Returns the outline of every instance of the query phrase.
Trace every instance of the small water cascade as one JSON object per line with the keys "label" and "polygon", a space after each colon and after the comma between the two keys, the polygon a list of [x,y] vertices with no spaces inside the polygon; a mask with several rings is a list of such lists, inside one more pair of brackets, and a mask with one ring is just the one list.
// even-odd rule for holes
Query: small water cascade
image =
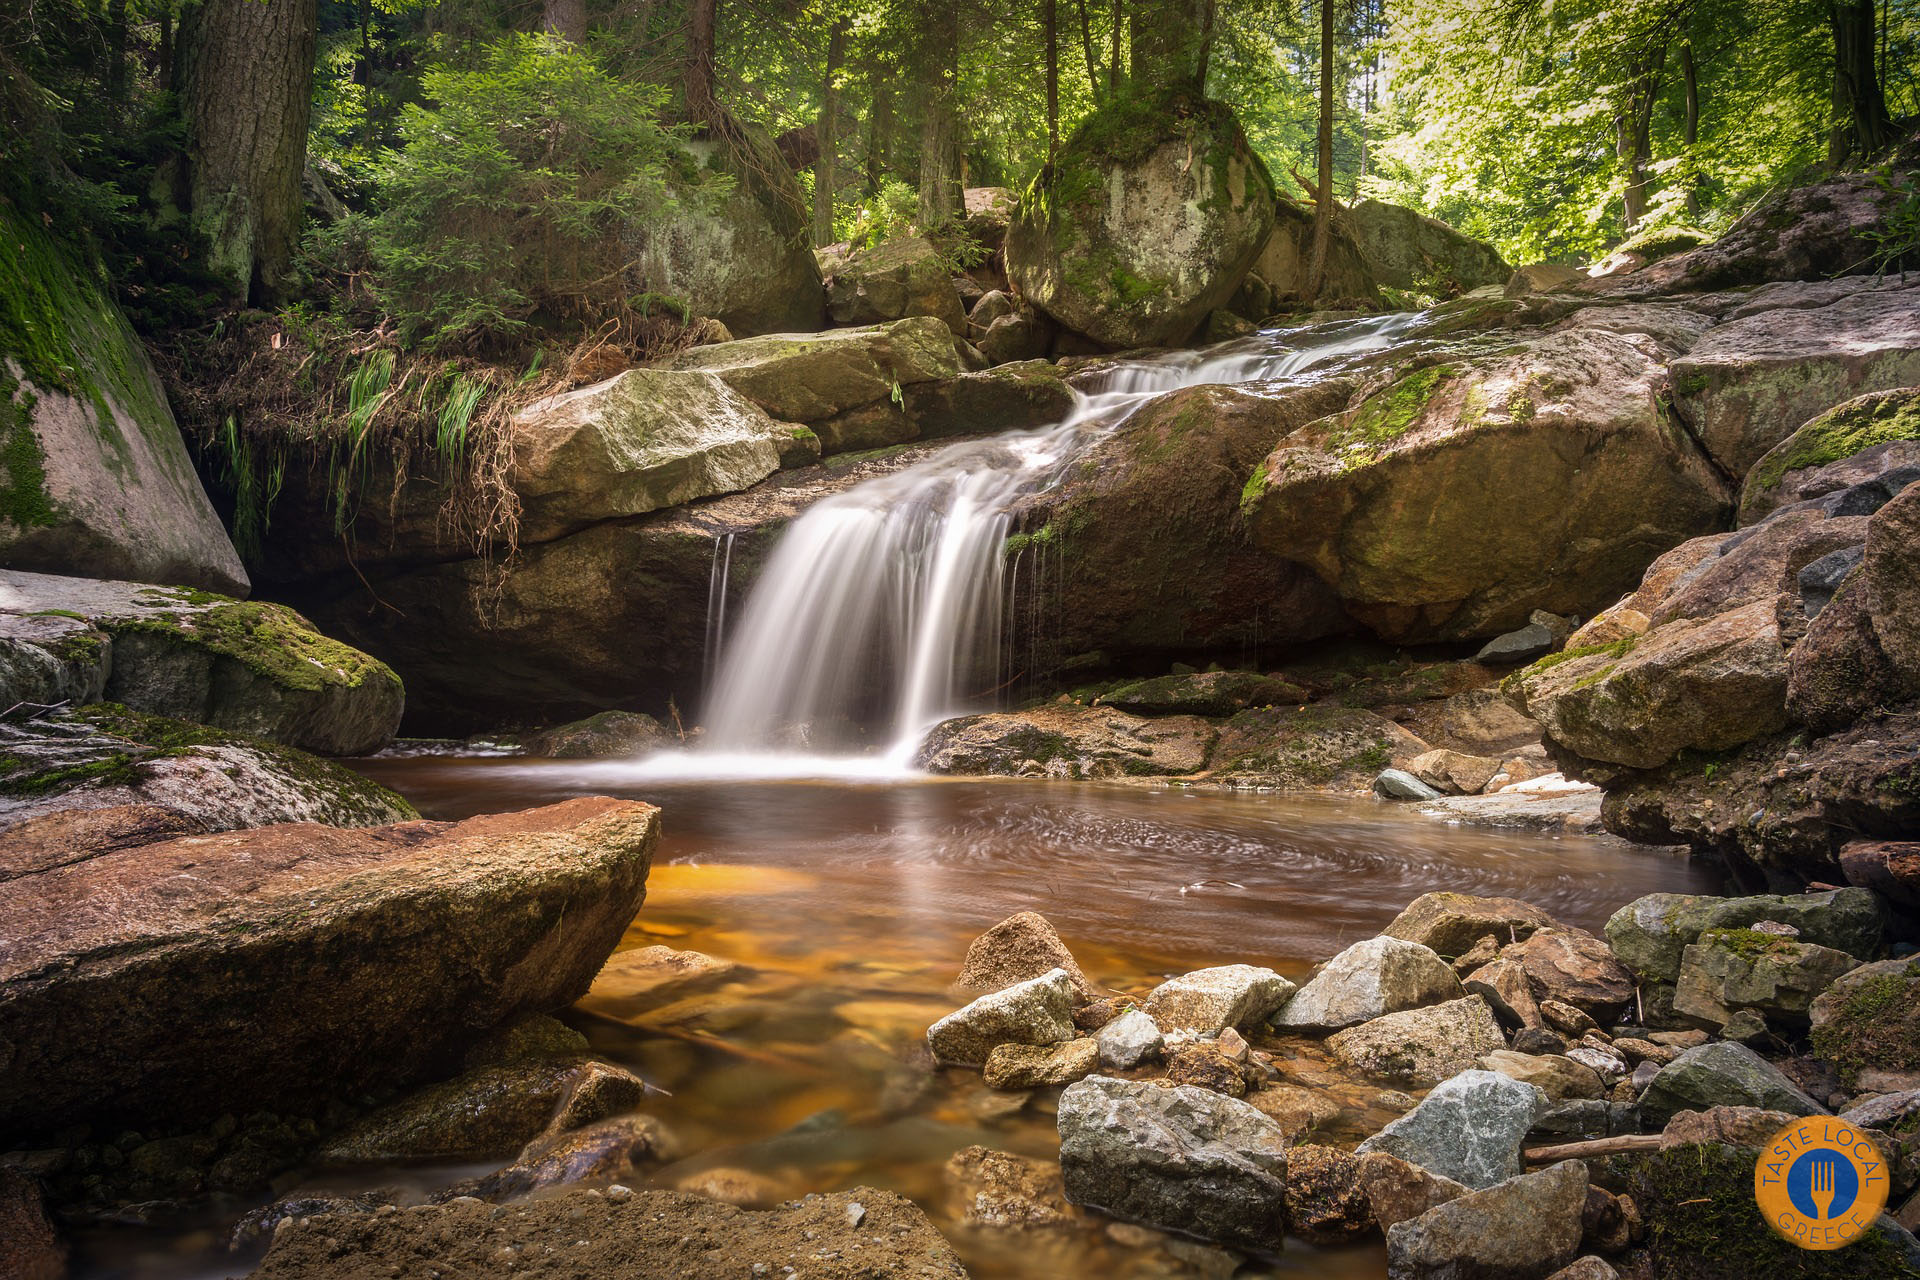
{"label": "small water cascade", "polygon": [[1180,352],[1122,363],[1058,425],[956,444],[924,462],[819,502],[797,519],[776,545],[731,628],[726,619],[731,546],[716,540],[708,629],[710,680],[703,754],[768,755],[858,750],[864,726],[882,752],[872,762],[903,768],[926,729],[997,687],[1003,653],[1002,618],[1008,596],[1003,548],[1016,502],[1055,483],[1068,465],[1157,395],[1198,384],[1264,382],[1393,344],[1418,318],[1402,314],[1258,335],[1200,351]]}
{"label": "small water cascade", "polygon": [[708,684],[712,683],[724,644],[730,570],[735,533],[715,534],[707,608],[707,621],[703,667],[703,676]]}

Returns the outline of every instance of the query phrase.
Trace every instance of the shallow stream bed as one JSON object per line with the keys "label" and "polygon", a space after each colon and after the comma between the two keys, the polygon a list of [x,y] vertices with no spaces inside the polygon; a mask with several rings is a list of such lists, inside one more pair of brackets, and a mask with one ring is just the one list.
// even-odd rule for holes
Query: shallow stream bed
{"label": "shallow stream bed", "polygon": [[[661,1187],[714,1178],[751,1182],[780,1197],[866,1185],[893,1187],[923,1205],[980,1278],[1203,1275],[1206,1256],[1090,1216],[1080,1228],[1014,1232],[966,1229],[942,1171],[951,1154],[974,1143],[1051,1159],[1058,1149],[1046,1095],[1013,1112],[972,1073],[915,1066],[925,1026],[957,1006],[948,990],[970,940],[1005,916],[1031,908],[1049,917],[1094,982],[1138,993],[1171,974],[1221,962],[1263,963],[1301,981],[1313,964],[1382,928],[1410,899],[1435,888],[1523,898],[1592,930],[1624,902],[1652,891],[1713,891],[1713,877],[1676,854],[1592,838],[1455,827],[1382,802],[1042,781],[656,782],[621,764],[416,758],[361,761],[364,771],[406,794],[428,817],[453,818],[598,793],[644,798],[664,808],[664,829],[643,911],[621,945],[686,947],[743,964],[730,980],[661,1005],[628,998],[606,981],[566,1017],[600,1052],[667,1092],[648,1104],[674,1135],[679,1157],[651,1177]],[[87,1274],[137,1280],[244,1273],[252,1259],[217,1257],[212,1228],[192,1239],[118,1230],[87,1241]],[[1240,1273],[1357,1278],[1385,1274],[1380,1246],[1325,1251],[1292,1242],[1283,1257]],[[1331,1081],[1309,1054],[1279,1064],[1289,1081],[1325,1091],[1343,1110],[1328,1132],[1355,1138],[1392,1117],[1368,1104],[1379,1092]],[[396,1170],[327,1182],[333,1186],[392,1185]]]}

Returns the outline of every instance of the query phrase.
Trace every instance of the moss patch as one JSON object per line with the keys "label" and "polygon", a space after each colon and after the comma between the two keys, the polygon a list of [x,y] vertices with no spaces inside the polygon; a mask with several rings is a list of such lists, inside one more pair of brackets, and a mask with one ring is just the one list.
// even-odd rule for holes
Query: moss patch
{"label": "moss patch", "polygon": [[190,606],[220,600],[199,611],[163,612],[145,617],[107,620],[100,624],[113,633],[138,632],[170,637],[233,659],[264,678],[284,688],[315,692],[337,686],[358,687],[371,677],[399,681],[387,666],[357,649],[319,634],[303,617],[284,606],[258,602],[238,602],[205,593],[180,590],[149,593],[173,597]]}
{"label": "moss patch", "polygon": [[1910,1070],[1920,1055],[1920,993],[1920,959],[1899,970],[1857,984],[1834,1018],[1812,1031],[1812,1044],[1817,1053],[1832,1060],[1849,1083],[1865,1069]]}
{"label": "moss patch", "polygon": [[1845,459],[1876,445],[1898,440],[1920,440],[1920,390],[1906,388],[1859,397],[1834,408],[1808,422],[1755,466],[1748,483],[1761,491],[1776,489],[1788,473]]}
{"label": "moss patch", "polygon": [[1437,365],[1405,376],[1367,400],[1341,425],[1333,429],[1325,438],[1324,447],[1330,452],[1352,451],[1369,461],[1413,426],[1431,401],[1460,371],[1452,365]]}
{"label": "moss patch", "polygon": [[57,513],[46,486],[45,455],[31,421],[36,398],[0,365],[0,521],[20,530],[54,525]]}

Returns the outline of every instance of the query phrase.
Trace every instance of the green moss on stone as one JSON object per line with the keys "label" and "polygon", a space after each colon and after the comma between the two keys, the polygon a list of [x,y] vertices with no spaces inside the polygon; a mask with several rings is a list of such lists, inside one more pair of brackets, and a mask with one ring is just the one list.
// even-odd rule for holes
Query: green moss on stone
{"label": "green moss on stone", "polygon": [[1915,997],[1920,988],[1920,959],[1899,970],[1857,984],[1834,1017],[1812,1030],[1812,1044],[1817,1053],[1832,1060],[1849,1083],[1861,1070],[1879,1068],[1908,1071],[1920,1057],[1920,1002]]}
{"label": "green moss on stone", "polygon": [[1371,458],[1411,428],[1434,397],[1460,371],[1451,365],[1437,365],[1405,376],[1384,390],[1370,397],[1346,422],[1329,433],[1323,445],[1330,452],[1352,449]]}
{"label": "green moss on stone", "polygon": [[32,425],[32,410],[37,398],[20,386],[0,363],[0,522],[19,530],[55,525],[57,511],[46,487],[45,454]]}
{"label": "green moss on stone", "polygon": [[1920,390],[1905,389],[1859,398],[1825,412],[1798,429],[1781,447],[1769,453],[1753,470],[1750,483],[1762,491],[1777,488],[1788,473],[1821,466],[1850,457],[1875,445],[1900,440],[1920,440]]}
{"label": "green moss on stone", "polygon": [[139,618],[115,619],[102,624],[115,634],[134,632],[167,636],[232,659],[280,687],[314,692],[338,686],[358,687],[371,677],[399,680],[385,664],[352,647],[322,635],[294,611],[278,604],[233,601],[207,593],[181,590],[176,594],[183,604],[196,605],[220,601],[197,610],[159,613]]}

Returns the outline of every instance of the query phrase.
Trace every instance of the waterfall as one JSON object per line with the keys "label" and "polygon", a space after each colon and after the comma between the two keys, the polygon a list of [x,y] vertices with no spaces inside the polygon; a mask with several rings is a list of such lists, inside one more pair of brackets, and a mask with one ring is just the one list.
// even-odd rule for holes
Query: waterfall
{"label": "waterfall", "polygon": [[857,750],[863,724],[877,732],[882,760],[902,768],[927,728],[998,686],[1007,588],[1004,546],[1015,502],[1058,481],[1067,466],[1153,398],[1191,385],[1264,381],[1294,375],[1314,365],[1390,346],[1418,317],[1400,314],[1257,335],[1200,351],[1180,352],[1121,362],[1055,426],[956,444],[916,465],[816,503],[794,521],[770,554],[730,631],[726,626],[726,575],[731,553],[716,542],[708,637],[719,656],[705,708],[706,752],[733,755]]}

